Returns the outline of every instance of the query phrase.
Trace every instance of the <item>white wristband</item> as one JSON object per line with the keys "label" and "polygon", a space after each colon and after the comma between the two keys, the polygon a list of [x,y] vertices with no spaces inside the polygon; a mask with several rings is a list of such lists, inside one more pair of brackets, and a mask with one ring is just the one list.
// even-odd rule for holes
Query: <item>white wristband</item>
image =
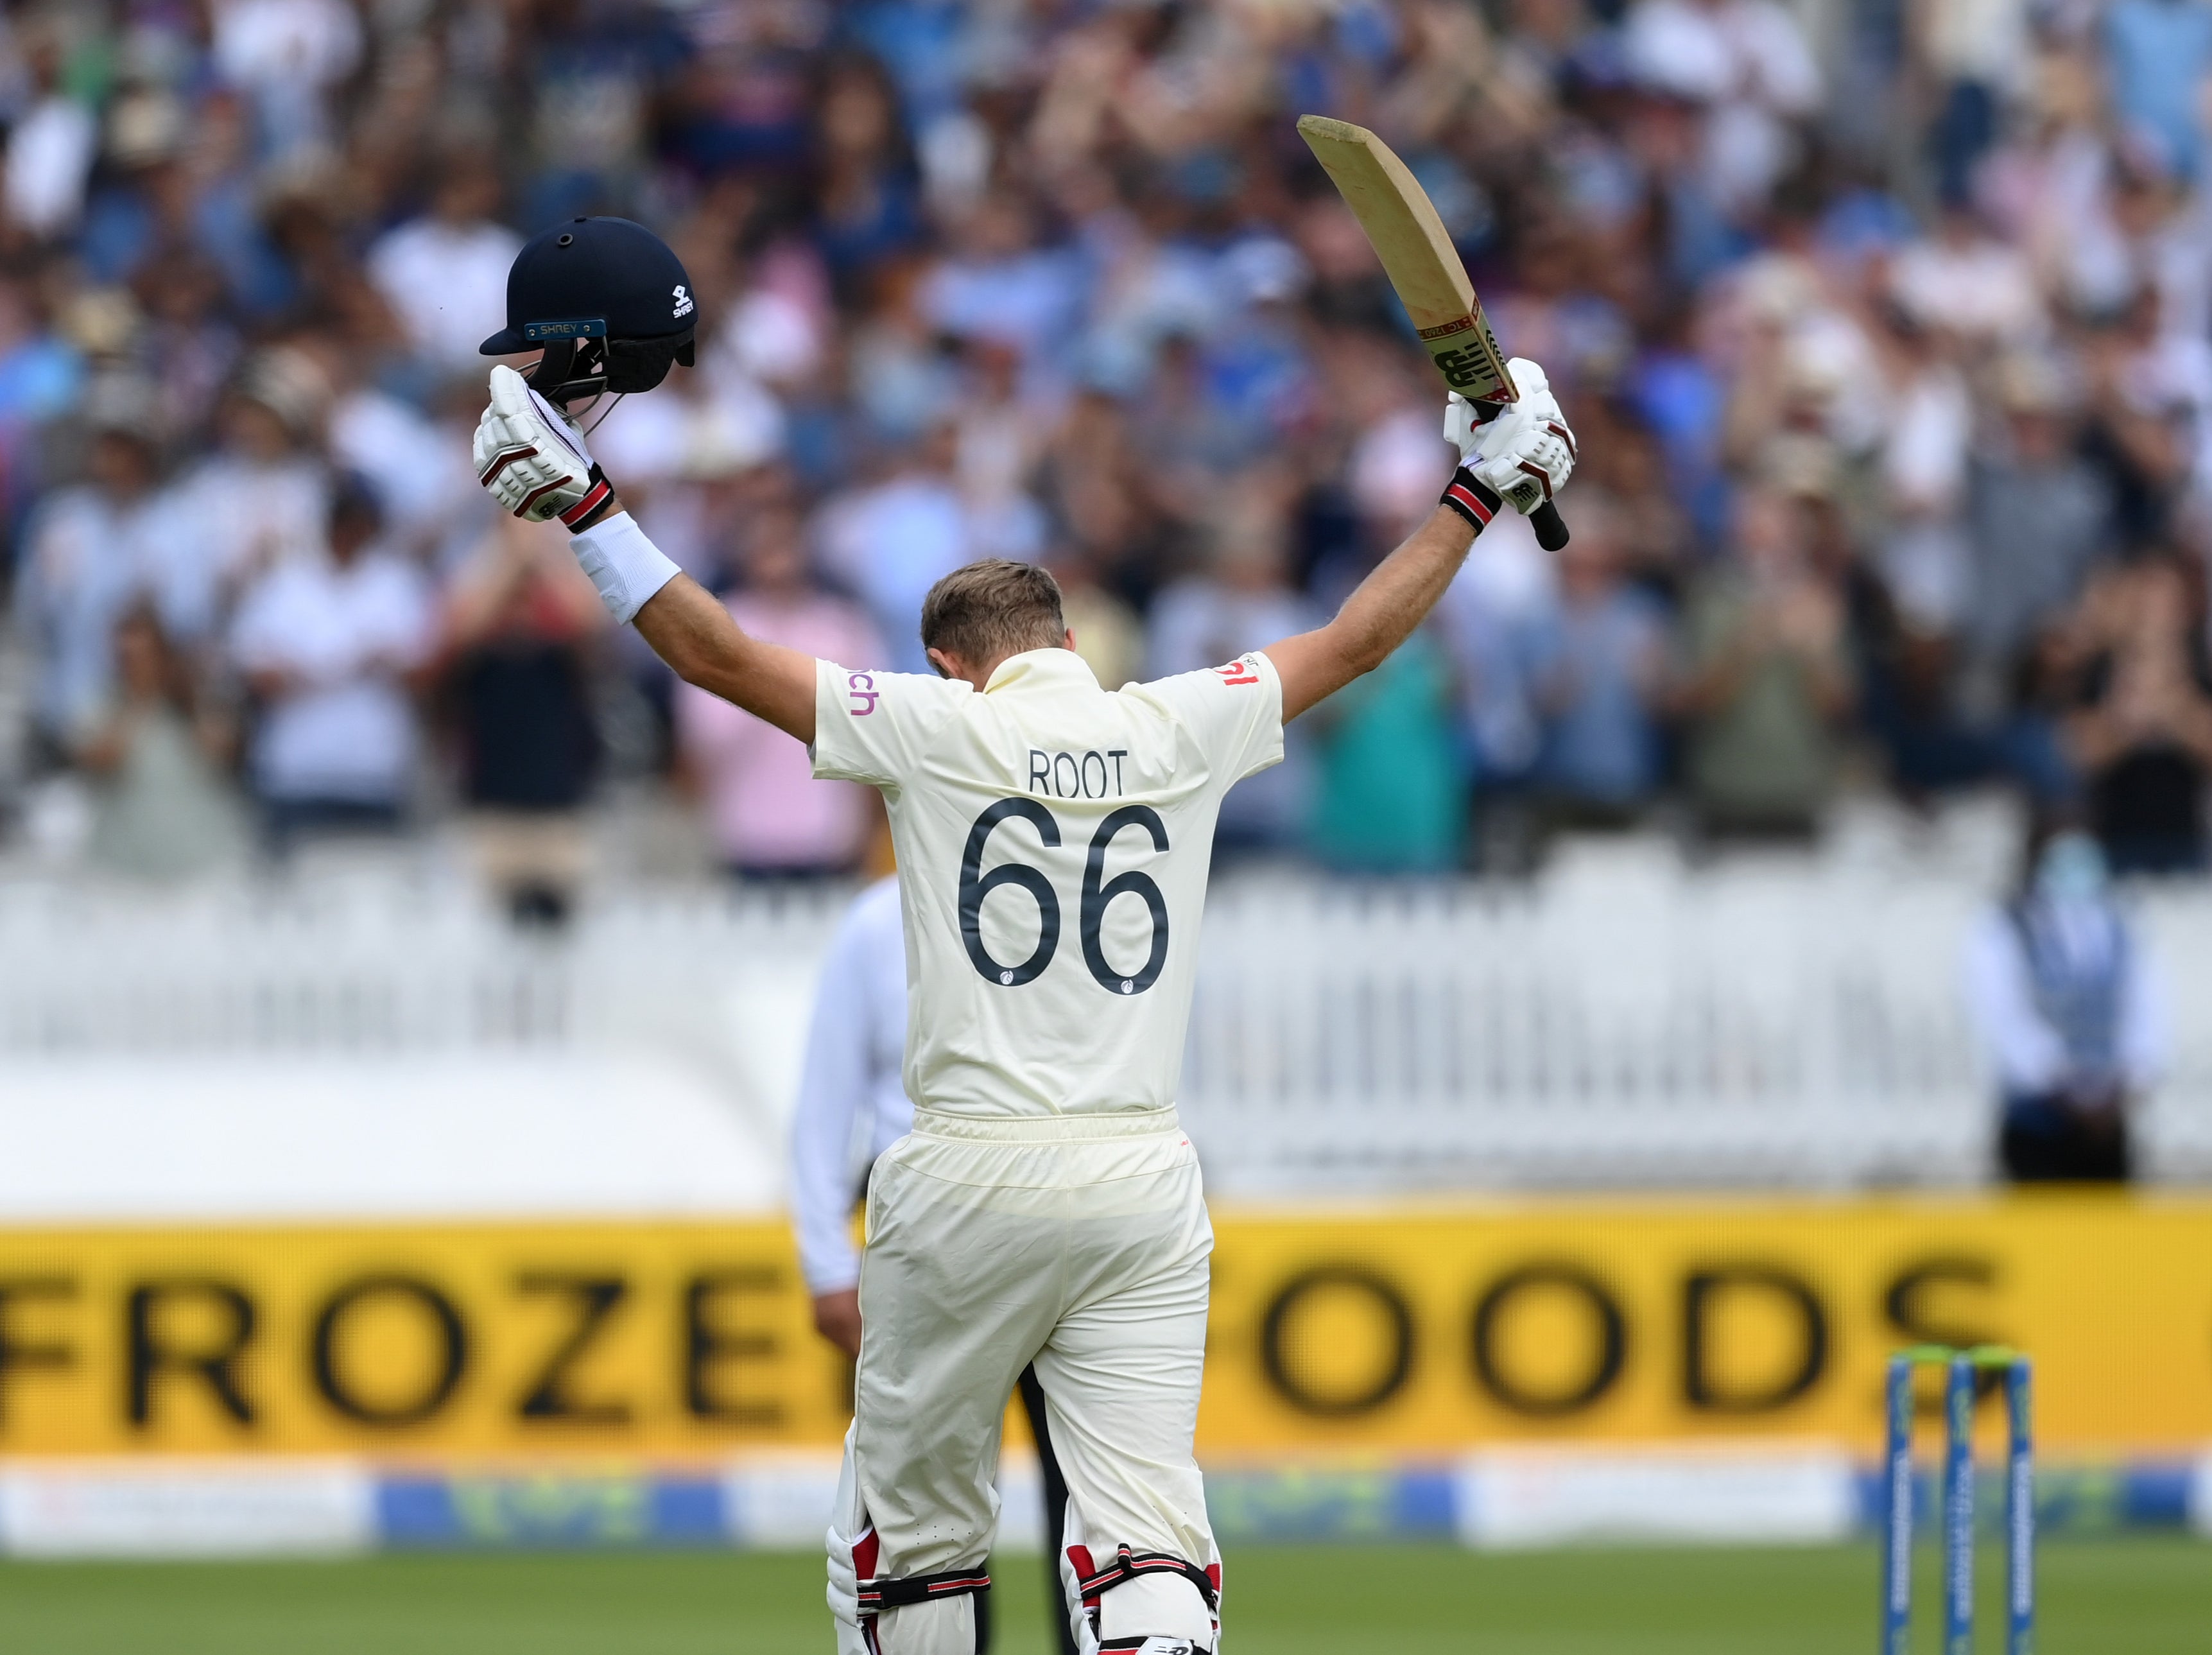
{"label": "white wristband", "polygon": [[629,624],[641,607],[681,570],[653,545],[626,510],[572,536],[572,546],[580,567],[592,582],[609,613],[620,624]]}

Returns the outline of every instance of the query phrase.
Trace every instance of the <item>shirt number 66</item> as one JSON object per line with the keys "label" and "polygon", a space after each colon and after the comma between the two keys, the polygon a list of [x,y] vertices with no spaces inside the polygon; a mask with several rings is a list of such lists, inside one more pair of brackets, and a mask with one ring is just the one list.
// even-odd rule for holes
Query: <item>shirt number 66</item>
{"label": "shirt number 66", "polygon": [[[1021,986],[1043,973],[1057,950],[1062,926],[1060,899],[1046,874],[1033,865],[1009,861],[983,874],[981,865],[986,843],[1000,824],[1017,816],[1032,824],[1043,847],[1056,848],[1062,843],[1059,824],[1048,808],[1031,798],[1004,798],[982,811],[970,829],[960,868],[957,912],[968,957],[983,979],[1002,987]],[[1128,828],[1142,828],[1149,834],[1154,851],[1165,853],[1170,843],[1162,818],[1149,806],[1132,805],[1115,810],[1100,823],[1089,844],[1080,900],[1079,931],[1085,963],[1093,979],[1110,992],[1126,995],[1144,992],[1155,983],[1164,967],[1170,934],[1165,899],[1158,884],[1146,873],[1133,870],[1102,882],[1105,857],[1115,837]],[[995,888],[1018,885],[1032,897],[1039,908],[1039,936],[1033,952],[1018,964],[1005,965],[990,954],[981,934],[982,902]],[[1104,955],[1101,931],[1107,908],[1123,894],[1140,897],[1152,916],[1152,936],[1148,956],[1139,970],[1126,974],[1114,969]]]}

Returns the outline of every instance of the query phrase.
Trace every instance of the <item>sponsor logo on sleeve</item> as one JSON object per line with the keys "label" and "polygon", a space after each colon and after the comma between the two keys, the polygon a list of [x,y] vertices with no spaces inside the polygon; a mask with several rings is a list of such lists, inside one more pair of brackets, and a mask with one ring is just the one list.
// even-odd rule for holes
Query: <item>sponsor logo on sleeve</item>
{"label": "sponsor logo on sleeve", "polygon": [[1240,659],[1212,670],[1220,678],[1225,685],[1233,685],[1254,684],[1259,681],[1255,669],[1249,660]]}
{"label": "sponsor logo on sleeve", "polygon": [[866,672],[854,672],[848,674],[848,692],[852,716],[857,717],[868,715],[874,710],[881,692],[874,688],[873,673]]}

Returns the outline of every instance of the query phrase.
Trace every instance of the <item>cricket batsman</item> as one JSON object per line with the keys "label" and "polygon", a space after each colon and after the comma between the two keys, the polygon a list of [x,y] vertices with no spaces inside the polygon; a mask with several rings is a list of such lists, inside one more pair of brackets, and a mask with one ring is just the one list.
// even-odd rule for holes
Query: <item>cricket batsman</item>
{"label": "cricket batsman", "polygon": [[1502,502],[1532,513],[1568,481],[1574,441],[1537,366],[1511,363],[1520,399],[1486,426],[1449,417],[1462,459],[1435,512],[1316,630],[1270,642],[1216,668],[1108,691],[1074,654],[1052,576],[1032,565],[987,559],[948,574],[925,598],[919,630],[935,676],[854,669],[754,639],[651,543],[592,456],[567,410],[586,397],[650,390],[693,353],[690,286],[672,251],[627,220],[579,219],[540,234],[519,254],[508,281],[508,323],[484,354],[542,353],[527,374],[498,365],[474,447],[479,479],[505,508],[529,520],[559,517],[611,614],[635,629],[677,673],[807,743],[816,775],[871,783],[884,794],[898,861],[910,1008],[902,1072],[915,1125],[878,1159],[867,1200],[854,1412],[828,1547],[838,1655],[972,1655],[997,1507],[993,1478],[1005,1399],[1033,1363],[1069,1490],[1060,1567],[1080,1651],[1211,1655],[1218,1649],[1222,1575],[1193,1448],[1207,1319],[1210,1232],[1196,1157],[1175,1110],[1215,818],[1229,787],[1281,758],[1283,725],[1380,663],[1424,620]]}

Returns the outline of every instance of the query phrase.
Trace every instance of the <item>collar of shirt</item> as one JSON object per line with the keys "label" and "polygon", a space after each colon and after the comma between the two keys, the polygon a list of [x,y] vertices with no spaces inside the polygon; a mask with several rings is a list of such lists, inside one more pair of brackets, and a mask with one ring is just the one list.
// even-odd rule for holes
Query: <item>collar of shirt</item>
{"label": "collar of shirt", "polygon": [[1096,689],[1097,680],[1091,669],[1074,651],[1056,646],[1016,654],[1000,664],[988,679],[982,693],[992,694],[1010,691],[1049,690],[1085,685]]}

